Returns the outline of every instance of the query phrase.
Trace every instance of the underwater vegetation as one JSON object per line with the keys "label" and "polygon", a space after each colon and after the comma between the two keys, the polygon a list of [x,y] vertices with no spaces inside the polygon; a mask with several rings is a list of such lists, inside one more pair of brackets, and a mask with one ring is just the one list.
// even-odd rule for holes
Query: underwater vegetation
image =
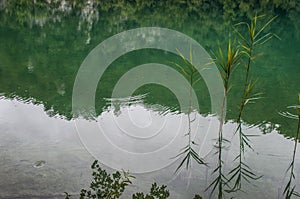
{"label": "underwater vegetation", "polygon": [[[126,171],[122,171],[122,174],[118,171],[112,174],[108,174],[105,170],[101,168],[97,160],[95,160],[91,167],[93,171],[92,175],[93,179],[90,185],[90,190],[82,189],[80,193],[80,199],[90,198],[99,199],[116,199],[121,197],[125,190],[128,185],[132,184],[131,180],[135,177],[130,174],[130,173]],[[159,186],[155,183],[153,183],[149,193],[145,194],[141,192],[132,195],[132,199],[164,199],[168,198],[170,194],[165,185]],[[71,199],[71,195],[65,192],[66,196],[65,199]]]}
{"label": "underwater vegetation", "polygon": [[[90,198],[97,199],[117,199],[121,197],[124,192],[126,187],[133,183],[131,179],[136,178],[127,171],[122,171],[122,173],[118,171],[114,173],[110,174],[103,170],[97,160],[95,160],[91,166],[93,170],[92,175],[93,179],[90,185],[90,190],[82,189],[79,198],[82,199],[86,199]],[[157,183],[153,183],[150,189],[149,193],[140,192],[132,194],[132,199],[165,199],[169,198],[170,194],[168,190],[166,185],[158,186]],[[75,198],[66,192],[65,192],[66,196],[65,199]],[[202,197],[198,195],[195,195],[194,199],[202,199]]]}

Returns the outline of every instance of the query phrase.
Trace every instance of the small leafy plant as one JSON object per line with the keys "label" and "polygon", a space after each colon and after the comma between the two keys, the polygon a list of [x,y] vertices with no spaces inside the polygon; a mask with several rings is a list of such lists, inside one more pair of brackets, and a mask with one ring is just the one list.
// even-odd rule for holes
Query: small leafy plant
{"label": "small leafy plant", "polygon": [[[97,160],[95,160],[91,167],[94,170],[92,174],[93,178],[93,179],[90,185],[90,190],[82,189],[80,193],[80,199],[88,198],[111,199],[116,199],[120,197],[124,191],[126,187],[132,183],[131,179],[135,177],[129,174],[129,172],[123,171],[121,173],[118,171],[112,174],[108,174],[105,170],[100,167]],[[66,193],[66,199],[70,199],[70,195]]]}
{"label": "small leafy plant", "polygon": [[168,190],[166,190],[166,185],[162,185],[160,188],[156,183],[153,183],[151,188],[150,193],[145,195],[144,193],[137,193],[132,196],[132,199],[163,199],[168,198],[170,194]]}
{"label": "small leafy plant", "polygon": [[[120,198],[123,193],[128,185],[132,184],[131,179],[136,178],[128,172],[123,170],[121,174],[118,170],[112,174],[108,174],[105,170],[101,168],[97,160],[95,160],[92,165],[93,173],[92,172],[93,179],[90,185],[90,190],[82,189],[80,193],[80,199],[116,199]],[[139,193],[133,194],[132,199],[164,199],[168,198],[170,194],[167,189],[166,185],[159,186],[155,183],[153,183],[149,194]],[[65,199],[71,199],[71,195],[65,192],[66,196]]]}

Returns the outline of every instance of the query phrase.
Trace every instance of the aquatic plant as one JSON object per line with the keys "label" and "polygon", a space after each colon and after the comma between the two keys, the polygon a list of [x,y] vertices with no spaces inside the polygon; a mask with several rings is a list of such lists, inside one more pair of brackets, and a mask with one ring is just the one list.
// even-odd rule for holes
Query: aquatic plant
{"label": "aquatic plant", "polygon": [[191,114],[193,110],[193,107],[191,99],[193,85],[200,81],[200,77],[197,77],[198,71],[192,63],[193,61],[192,52],[192,48],[190,48],[190,56],[189,60],[178,50],[177,50],[181,58],[185,64],[185,66],[181,66],[180,64],[176,63],[174,63],[181,71],[183,74],[188,80],[190,84],[189,95],[189,99],[190,99],[189,103],[187,116],[188,118],[188,132],[183,136],[188,136],[188,142],[186,146],[185,146],[175,158],[179,157],[180,156],[184,156],[184,157],[181,162],[177,168],[175,172],[177,172],[186,162],[186,169],[189,169],[191,166],[191,159],[194,159],[198,164],[202,165],[206,165],[205,161],[204,161],[194,149],[193,147],[197,145],[197,144],[193,139],[192,141],[191,129],[191,125],[192,121],[191,118]]}
{"label": "aquatic plant", "polygon": [[[132,183],[131,179],[135,177],[129,174],[129,172],[123,171],[121,173],[118,171],[112,174],[108,174],[105,170],[101,168],[97,160],[96,159],[90,167],[94,170],[92,174],[93,178],[93,180],[90,185],[90,190],[82,189],[80,193],[80,199],[88,198],[111,199],[116,199],[120,197],[124,191],[126,187]],[[66,193],[66,199],[70,199],[70,194]]]}
{"label": "aquatic plant", "polygon": [[[245,157],[244,155],[246,147],[253,149],[250,143],[250,136],[245,133],[242,128],[242,117],[244,109],[247,104],[253,103],[260,98],[261,93],[254,93],[254,88],[257,81],[251,80],[250,75],[250,70],[253,60],[254,60],[261,55],[256,53],[256,50],[267,42],[274,37],[279,37],[274,34],[270,32],[264,33],[265,29],[277,18],[275,16],[269,20],[260,28],[258,28],[257,23],[258,19],[264,17],[263,15],[259,16],[256,15],[249,23],[245,22],[238,23],[234,26],[236,34],[239,36],[240,40],[239,44],[241,49],[241,54],[245,55],[245,60],[243,64],[245,69],[245,79],[243,93],[241,103],[239,107],[239,112],[238,116],[236,120],[238,126],[237,127],[235,133],[238,133],[239,139],[239,153],[234,160],[237,162],[237,166],[232,169],[229,173],[229,177],[228,182],[234,181],[234,186],[227,192],[234,192],[242,189],[242,180],[244,180],[250,183],[250,179],[255,181],[263,176],[257,176],[245,162]],[[241,26],[245,26],[247,30],[246,31],[246,37],[238,28]]]}
{"label": "aquatic plant", "polygon": [[142,192],[134,194],[132,197],[132,199],[165,199],[169,197],[170,195],[169,191],[167,190],[166,189],[166,185],[162,185],[160,188],[156,183],[153,183],[151,188],[150,193],[146,194],[146,195],[143,193]]}
{"label": "aquatic plant", "polygon": [[295,196],[300,197],[300,193],[295,190],[296,186],[296,185],[293,184],[293,180],[295,180],[295,172],[294,174],[295,160],[298,142],[299,141],[300,125],[300,92],[298,95],[298,105],[290,106],[287,108],[291,108],[295,109],[295,113],[297,114],[294,114],[287,112],[280,113],[282,116],[293,119],[298,120],[298,124],[295,138],[294,139],[294,146],[292,160],[286,172],[290,172],[289,180],[288,181],[283,192],[283,194],[285,197],[285,199],[289,199],[293,196]]}
{"label": "aquatic plant", "polygon": [[217,176],[209,186],[206,190],[212,188],[210,196],[211,197],[215,190],[218,189],[218,197],[219,199],[223,198],[224,190],[224,185],[226,185],[227,179],[223,172],[223,168],[222,151],[224,148],[224,144],[230,142],[223,137],[223,126],[225,122],[226,112],[226,103],[227,95],[230,89],[230,78],[235,67],[239,64],[240,54],[238,49],[236,45],[229,40],[227,47],[227,52],[223,52],[222,48],[220,46],[217,54],[213,53],[215,58],[215,61],[220,70],[221,75],[224,83],[224,93],[223,97],[222,106],[221,116],[219,116],[219,124],[218,139],[215,147],[217,150],[216,154],[218,155],[218,160],[217,167],[214,169],[212,174],[216,174]]}
{"label": "aquatic plant", "polygon": [[[123,193],[128,185],[132,184],[131,180],[135,177],[128,172],[123,170],[121,174],[118,170],[112,174],[107,173],[106,170],[102,169],[99,164],[97,160],[95,160],[92,165],[93,173],[92,172],[93,179],[90,185],[90,190],[82,189],[80,193],[80,199],[88,198],[101,199],[116,199],[120,198]],[[153,183],[151,188],[150,193],[146,194],[142,193],[137,193],[133,194],[132,199],[164,199],[168,198],[170,194],[165,185],[159,186],[155,183]],[[70,199],[71,195],[65,192],[66,196],[65,199]]]}

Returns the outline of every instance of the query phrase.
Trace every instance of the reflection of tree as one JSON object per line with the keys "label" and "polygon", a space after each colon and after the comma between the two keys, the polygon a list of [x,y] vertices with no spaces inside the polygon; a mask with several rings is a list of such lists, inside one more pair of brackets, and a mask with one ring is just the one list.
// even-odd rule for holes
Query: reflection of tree
{"label": "reflection of tree", "polygon": [[[43,26],[47,23],[56,22],[60,22],[64,17],[73,15],[80,16],[79,25],[79,29],[85,22],[89,31],[96,22],[108,13],[116,13],[111,18],[112,23],[110,23],[111,27],[117,24],[132,20],[141,25],[148,21],[154,23],[149,25],[156,25],[157,22],[163,23],[170,27],[176,24],[181,27],[186,23],[190,23],[190,17],[197,19],[198,23],[202,23],[207,28],[200,31],[209,33],[212,29],[218,32],[222,30],[223,26],[222,19],[226,22],[235,21],[242,17],[252,17],[256,13],[265,13],[269,15],[274,15],[276,11],[287,12],[290,19],[296,23],[293,24],[299,24],[297,14],[300,10],[300,6],[298,1],[288,1],[280,0],[271,2],[251,0],[247,2],[234,1],[228,0],[223,1],[219,0],[215,1],[195,0],[190,1],[172,0],[157,1],[153,0],[146,1],[140,0],[129,1],[117,0],[112,1],[92,0],[61,0],[63,1],[49,0],[46,1],[42,0],[20,0],[1,0],[0,5],[2,23],[11,23],[10,19],[14,18],[18,23]],[[174,20],[169,21],[170,17]],[[151,17],[147,13],[151,13]],[[296,27],[299,31],[299,26]]]}
{"label": "reflection of tree", "polygon": [[81,27],[84,22],[85,24],[86,22],[87,26],[85,30],[87,37],[86,44],[89,44],[91,39],[91,37],[90,33],[92,29],[94,22],[97,22],[99,18],[99,13],[97,7],[97,2],[94,0],[88,0],[85,5],[81,11],[80,19],[78,27],[78,28],[80,31],[82,27]]}

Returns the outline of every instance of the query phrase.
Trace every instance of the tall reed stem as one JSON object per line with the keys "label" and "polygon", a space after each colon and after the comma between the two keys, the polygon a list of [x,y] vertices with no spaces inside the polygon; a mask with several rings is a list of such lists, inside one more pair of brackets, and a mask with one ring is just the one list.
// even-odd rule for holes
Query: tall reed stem
{"label": "tall reed stem", "polygon": [[289,118],[297,119],[298,120],[298,124],[297,129],[296,136],[294,139],[294,146],[292,160],[289,167],[287,171],[290,170],[290,173],[289,180],[284,190],[283,194],[285,194],[285,199],[289,199],[294,195],[298,197],[300,197],[300,195],[299,193],[295,191],[295,184],[293,187],[292,182],[295,178],[294,170],[295,164],[295,159],[297,150],[298,140],[299,142],[300,124],[300,94],[298,94],[298,99],[299,105],[290,107],[291,108],[295,108],[296,112],[297,115],[280,113],[280,114]]}
{"label": "tall reed stem", "polygon": [[225,122],[226,114],[226,102],[227,96],[229,89],[229,81],[234,67],[239,64],[239,59],[240,57],[238,49],[234,46],[233,47],[230,41],[229,42],[227,48],[227,52],[224,57],[224,54],[221,48],[219,46],[219,54],[214,56],[217,64],[220,69],[224,85],[224,93],[222,103],[222,110],[219,119],[218,139],[216,147],[218,156],[217,167],[213,170],[213,174],[217,174],[217,176],[213,181],[208,187],[206,190],[207,190],[212,187],[212,190],[210,196],[211,197],[216,189],[217,187],[218,193],[218,199],[222,199],[223,197],[224,186],[226,183],[227,179],[225,175],[223,173],[223,168],[222,151],[224,147],[223,145],[225,140],[224,141],[223,132],[223,127]]}
{"label": "tall reed stem", "polygon": [[188,136],[188,143],[180,152],[176,157],[184,155],[184,157],[181,162],[177,168],[175,172],[177,172],[185,163],[186,165],[186,169],[190,168],[192,163],[191,159],[195,160],[198,164],[205,165],[207,164],[204,161],[194,149],[193,146],[197,144],[192,140],[191,130],[191,122],[192,124],[191,115],[192,110],[193,112],[192,103],[192,93],[193,85],[198,82],[201,79],[199,78],[195,80],[194,81],[194,77],[197,73],[197,69],[192,63],[192,49],[190,49],[190,60],[187,59],[182,53],[178,51],[178,52],[185,64],[186,65],[182,66],[177,63],[174,64],[178,67],[188,80],[190,84],[189,93],[189,100],[187,118],[188,116],[188,132],[183,136]]}
{"label": "tall reed stem", "polygon": [[242,178],[250,183],[249,179],[256,180],[263,176],[256,176],[256,174],[252,172],[251,168],[244,162],[245,156],[244,157],[245,150],[245,146],[251,149],[253,149],[250,144],[250,140],[248,135],[243,132],[242,125],[242,117],[244,112],[245,106],[249,103],[254,101],[260,98],[259,93],[253,94],[253,90],[255,86],[256,82],[250,81],[250,68],[252,64],[252,60],[256,59],[258,55],[254,55],[254,51],[272,38],[275,35],[271,33],[262,34],[266,28],[276,17],[272,18],[259,29],[257,29],[257,19],[258,19],[264,16],[255,16],[250,23],[242,22],[235,26],[245,25],[248,31],[246,37],[240,32],[236,29],[237,34],[241,40],[240,45],[242,49],[242,54],[246,55],[246,61],[244,65],[246,70],[245,75],[244,87],[241,102],[239,108],[239,112],[236,121],[238,125],[234,133],[238,132],[239,144],[239,153],[235,159],[238,165],[232,169],[229,173],[230,177],[228,183],[231,181],[235,181],[233,187],[228,192],[234,192],[242,189]]}

